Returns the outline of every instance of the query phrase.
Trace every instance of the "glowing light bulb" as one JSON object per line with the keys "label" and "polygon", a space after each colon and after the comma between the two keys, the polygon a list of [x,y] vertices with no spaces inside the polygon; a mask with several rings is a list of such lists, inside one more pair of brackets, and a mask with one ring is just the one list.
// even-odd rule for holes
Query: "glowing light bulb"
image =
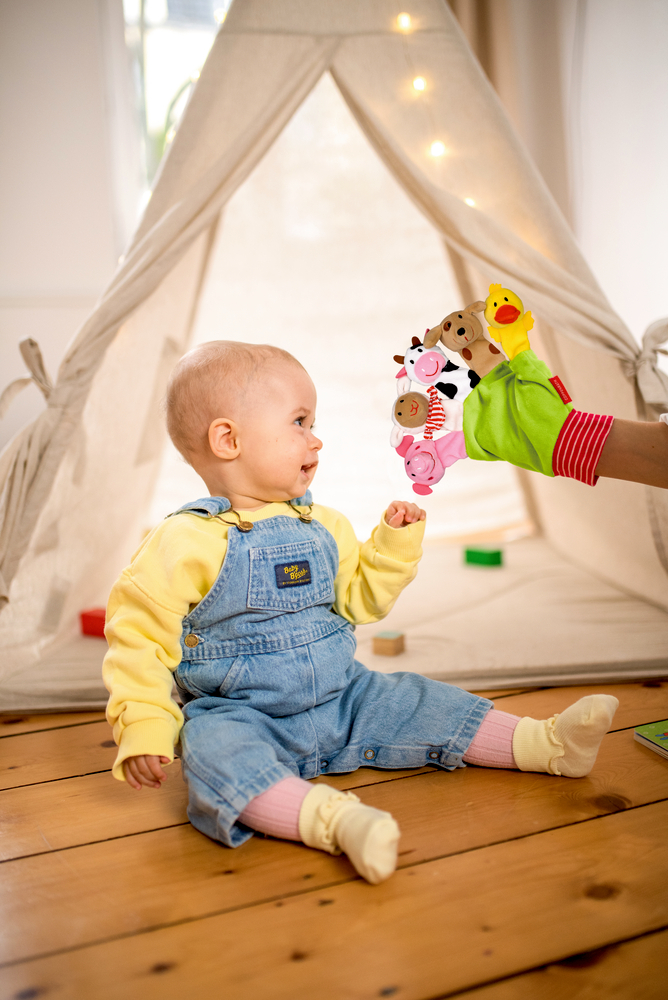
{"label": "glowing light bulb", "polygon": [[425,91],[426,87],[426,82],[424,78],[419,76],[413,80],[412,85],[415,90],[420,92]]}
{"label": "glowing light bulb", "polygon": [[192,73],[191,78],[191,82],[195,82],[199,79],[201,70],[199,68]]}
{"label": "glowing light bulb", "polygon": [[402,12],[397,17],[397,25],[400,30],[406,32],[411,30],[412,24],[411,17],[408,13]]}
{"label": "glowing light bulb", "polygon": [[219,25],[225,21],[227,14],[227,8],[220,8],[215,10],[214,11],[214,18]]}
{"label": "glowing light bulb", "polygon": [[175,136],[176,132],[176,126],[172,125],[166,134],[165,139],[166,145],[172,142]]}
{"label": "glowing light bulb", "polygon": [[446,150],[446,148],[443,142],[439,140],[432,143],[430,148],[430,152],[432,156],[437,157],[443,156]]}
{"label": "glowing light bulb", "polygon": [[467,205],[471,207],[475,207],[476,203],[474,199],[469,197],[468,197],[464,199],[464,200]]}

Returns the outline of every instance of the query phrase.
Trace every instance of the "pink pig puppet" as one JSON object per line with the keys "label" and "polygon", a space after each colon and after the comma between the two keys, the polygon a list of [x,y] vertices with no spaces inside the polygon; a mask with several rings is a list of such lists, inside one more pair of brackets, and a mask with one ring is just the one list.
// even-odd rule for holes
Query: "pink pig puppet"
{"label": "pink pig puppet", "polygon": [[406,474],[413,480],[413,491],[421,495],[432,494],[431,486],[441,480],[446,469],[458,460],[467,457],[463,431],[454,431],[437,440],[415,441],[411,435],[406,435],[396,450],[404,460]]}

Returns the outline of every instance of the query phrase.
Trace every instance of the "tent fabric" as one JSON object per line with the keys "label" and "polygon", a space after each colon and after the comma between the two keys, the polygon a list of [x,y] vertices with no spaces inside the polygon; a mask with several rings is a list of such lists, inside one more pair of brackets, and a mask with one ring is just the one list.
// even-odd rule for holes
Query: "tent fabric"
{"label": "tent fabric", "polygon": [[[595,282],[547,188],[518,139],[444,0],[411,0],[412,30],[400,32],[394,7],[383,0],[280,0],[246,0],[234,5],[210,53],[134,239],[114,279],[66,354],[42,415],[9,444],[0,458],[3,512],[0,547],[0,638],[9,652],[0,668],[0,684],[40,660],[72,628],[83,594],[100,602],[127,554],[127,539],[136,536],[139,514],[148,504],[159,457],[161,435],[157,405],[173,360],[185,349],[206,267],[211,232],[225,204],[252,171],[325,71],[329,71],[366,138],[409,196],[477,279],[504,281],[527,300],[541,320],[534,331],[538,352],[575,388],[581,408],[635,418],[667,409],[668,379],[656,370],[656,348],[666,330],[654,330],[641,351]],[[664,491],[644,491],[632,484],[609,483],[584,496],[577,484],[560,481],[552,493],[531,476],[533,497],[547,539],[596,574],[661,606],[668,607],[668,579],[660,555],[668,540],[668,505]],[[423,100],[416,101],[410,82],[418,72],[431,81]],[[445,143],[445,156],[430,156],[433,140]],[[26,632],[27,620],[40,623]]]}

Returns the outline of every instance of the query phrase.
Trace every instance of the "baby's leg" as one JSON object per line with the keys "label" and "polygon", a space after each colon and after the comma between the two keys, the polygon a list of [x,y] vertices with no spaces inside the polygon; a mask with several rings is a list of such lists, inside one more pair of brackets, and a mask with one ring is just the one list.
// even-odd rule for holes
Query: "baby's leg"
{"label": "baby's leg", "polygon": [[376,884],[388,878],[396,868],[399,828],[390,814],[362,804],[355,794],[340,792],[324,784],[312,785],[298,777],[287,777],[250,801],[239,817],[240,821],[251,828],[283,839],[300,840],[309,846],[334,854],[345,853],[355,868],[367,881]]}
{"label": "baby's leg", "polygon": [[593,767],[602,738],[608,730],[619,702],[614,696],[599,694],[584,697],[561,713],[547,720],[536,720],[529,717],[522,718],[494,710],[487,714],[463,758],[465,762],[490,767],[515,768],[526,771],[536,771],[571,777],[581,777],[587,775]]}

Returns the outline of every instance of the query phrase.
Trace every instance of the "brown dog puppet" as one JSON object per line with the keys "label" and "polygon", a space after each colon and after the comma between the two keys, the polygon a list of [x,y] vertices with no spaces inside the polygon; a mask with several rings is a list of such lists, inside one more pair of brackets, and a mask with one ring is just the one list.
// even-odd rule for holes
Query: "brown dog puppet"
{"label": "brown dog puppet", "polygon": [[467,364],[481,379],[506,358],[492,343],[485,338],[482,325],[475,313],[485,311],[485,301],[477,301],[460,311],[451,313],[443,319],[441,323],[428,331],[424,338],[424,347],[431,348],[440,340],[448,350],[461,354]]}

